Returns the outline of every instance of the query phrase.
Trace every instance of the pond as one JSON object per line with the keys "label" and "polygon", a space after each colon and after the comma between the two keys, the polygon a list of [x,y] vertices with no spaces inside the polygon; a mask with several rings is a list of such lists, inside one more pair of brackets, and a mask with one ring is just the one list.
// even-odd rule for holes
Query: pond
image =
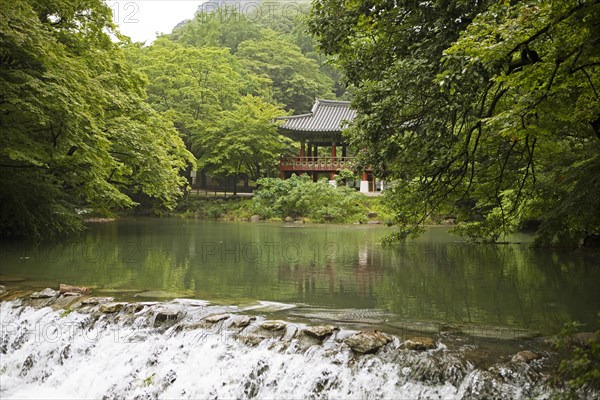
{"label": "pond", "polygon": [[71,241],[59,243],[43,243],[3,242],[0,249],[0,281],[21,280],[20,285],[34,287],[57,286],[62,283],[92,287],[95,292],[142,299],[174,297],[186,297],[208,300],[217,304],[251,304],[257,301],[270,301],[298,305],[309,316],[320,312],[334,315],[341,310],[364,310],[364,316],[380,310],[398,321],[418,321],[430,323],[512,327],[548,334],[555,334],[566,321],[577,320],[587,324],[586,329],[596,329],[595,317],[600,309],[598,285],[600,281],[600,261],[597,253],[538,250],[530,247],[530,237],[523,235],[510,238],[520,243],[503,245],[477,245],[461,242],[459,238],[448,233],[446,227],[431,227],[420,239],[390,247],[382,246],[379,241],[389,228],[373,225],[325,225],[184,220],[177,218],[132,218],[114,222],[92,224],[86,234]]}

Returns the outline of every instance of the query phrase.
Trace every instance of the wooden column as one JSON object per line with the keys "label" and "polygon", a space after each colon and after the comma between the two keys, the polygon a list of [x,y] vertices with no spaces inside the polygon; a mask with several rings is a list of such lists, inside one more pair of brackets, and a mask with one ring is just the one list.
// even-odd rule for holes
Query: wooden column
{"label": "wooden column", "polygon": [[308,148],[307,155],[308,157],[312,157],[312,144],[310,143],[308,143]]}
{"label": "wooden column", "polygon": [[305,157],[305,142],[303,139],[301,142],[300,155],[300,157]]}
{"label": "wooden column", "polygon": [[347,152],[346,144],[342,144],[342,157],[344,157],[344,159],[347,155],[346,156]]}
{"label": "wooden column", "polygon": [[332,158],[336,158],[336,142],[334,141],[332,142],[331,151],[331,156]]}

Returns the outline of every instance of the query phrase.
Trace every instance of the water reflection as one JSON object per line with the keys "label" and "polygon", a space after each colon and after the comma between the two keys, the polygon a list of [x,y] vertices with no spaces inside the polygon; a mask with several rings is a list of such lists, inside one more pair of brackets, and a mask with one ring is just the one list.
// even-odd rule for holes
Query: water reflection
{"label": "water reflection", "polygon": [[404,318],[445,322],[506,325],[555,332],[565,320],[574,319],[593,324],[595,314],[600,308],[598,289],[600,277],[598,254],[549,252],[530,249],[527,244],[498,246],[470,245],[459,242],[443,229],[431,229],[421,239],[391,248],[382,248],[378,241],[386,231],[384,227],[362,226],[314,226],[186,221],[177,219],[138,219],[93,226],[87,235],[76,241],[58,244],[3,243],[0,249],[1,273],[25,276],[32,279],[29,284],[57,284],[61,282],[102,288],[170,291],[182,295],[226,302],[238,303],[260,299],[334,308],[383,308]]}

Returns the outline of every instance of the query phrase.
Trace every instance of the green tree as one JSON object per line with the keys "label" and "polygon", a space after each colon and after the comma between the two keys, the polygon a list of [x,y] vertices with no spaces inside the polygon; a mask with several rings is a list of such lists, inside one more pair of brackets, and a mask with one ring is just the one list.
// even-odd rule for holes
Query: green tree
{"label": "green tree", "polygon": [[[308,112],[312,106],[316,97],[333,97],[334,82],[339,76],[339,72],[325,63],[325,58],[315,50],[315,40],[306,34],[307,26],[305,16],[308,9],[308,3],[300,4],[285,2],[265,2],[239,6],[225,4],[211,12],[198,12],[192,20],[181,23],[170,35],[165,36],[178,43],[199,48],[226,48],[239,60],[242,67],[239,71],[255,77],[261,77],[271,81],[271,93],[265,94],[253,92],[270,101],[274,101],[284,104],[286,109],[298,112]],[[338,86],[336,92],[342,94],[345,88]],[[210,2],[206,10],[210,11]]]}
{"label": "green tree", "polygon": [[494,241],[502,234],[517,229],[527,218],[541,221],[538,233],[539,244],[577,245],[583,237],[600,232],[600,161],[598,154],[600,122],[598,34],[600,14],[598,1],[505,1],[455,2],[440,0],[425,3],[364,1],[321,0],[314,4],[311,27],[322,47],[343,69],[349,82],[355,86],[354,107],[360,112],[350,133],[351,141],[362,151],[363,159],[396,183],[387,199],[397,212],[395,221],[400,227],[396,237],[401,238],[413,232],[433,213],[451,212],[472,223],[458,227],[460,232],[476,239]]}
{"label": "green tree", "polygon": [[22,236],[45,237],[79,230],[82,226],[77,209],[89,208],[102,212],[136,205],[134,199],[151,198],[168,207],[174,206],[185,180],[178,173],[193,160],[170,123],[144,104],[144,79],[132,69],[124,59],[120,45],[111,40],[109,33],[119,37],[111,20],[110,10],[101,0],[90,0],[74,3],[58,0],[50,0],[42,2],[26,1],[11,2],[3,1],[0,8],[0,177],[2,190],[0,196],[0,234],[4,236]]}
{"label": "green tree", "polygon": [[[236,52],[239,44],[246,40],[254,40],[258,39],[262,36],[260,27],[252,20],[248,18],[233,6],[228,7],[226,6],[211,10],[209,6],[207,10],[212,12],[198,12],[192,20],[182,23],[175,28],[170,36],[171,39],[179,43],[199,48],[204,47],[211,47],[228,48],[232,53]],[[209,2],[206,6],[216,5],[218,4]]]}
{"label": "green tree", "polygon": [[244,96],[240,103],[230,110],[225,110],[219,113],[216,123],[204,132],[192,137],[193,147],[201,149],[202,155],[199,159],[199,166],[213,173],[237,178],[242,174],[257,179],[262,176],[272,176],[278,167],[278,160],[284,149],[290,145],[289,140],[278,133],[277,128],[273,121],[277,117],[283,114],[281,108],[266,102],[259,97],[251,96]]}
{"label": "green tree", "polygon": [[174,42],[167,37],[160,37],[149,47],[131,46],[127,52],[128,56],[141,72],[145,73],[150,82],[148,86],[148,103],[159,112],[171,119],[183,138],[191,146],[190,137],[217,123],[218,115],[221,111],[230,109],[239,102],[244,93],[257,94],[265,93],[270,84],[268,80],[260,79],[244,72],[235,58],[227,49],[210,47],[197,48]]}
{"label": "green tree", "polygon": [[273,83],[273,99],[284,104],[286,109],[298,112],[308,112],[314,103],[315,98],[320,97],[329,98],[333,97],[333,82],[330,77],[320,71],[316,61],[304,56],[298,47],[273,31],[266,32],[261,40],[250,40],[240,43],[236,55],[242,64],[257,75],[268,77]]}

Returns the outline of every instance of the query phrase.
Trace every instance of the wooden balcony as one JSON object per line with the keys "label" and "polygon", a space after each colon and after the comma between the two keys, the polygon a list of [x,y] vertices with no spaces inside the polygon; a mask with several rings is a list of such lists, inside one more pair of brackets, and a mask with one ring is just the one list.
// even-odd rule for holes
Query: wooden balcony
{"label": "wooden balcony", "polygon": [[354,165],[354,157],[282,157],[280,161],[280,171],[305,172],[316,172],[320,171],[327,172],[333,172],[345,169],[352,169]]}

